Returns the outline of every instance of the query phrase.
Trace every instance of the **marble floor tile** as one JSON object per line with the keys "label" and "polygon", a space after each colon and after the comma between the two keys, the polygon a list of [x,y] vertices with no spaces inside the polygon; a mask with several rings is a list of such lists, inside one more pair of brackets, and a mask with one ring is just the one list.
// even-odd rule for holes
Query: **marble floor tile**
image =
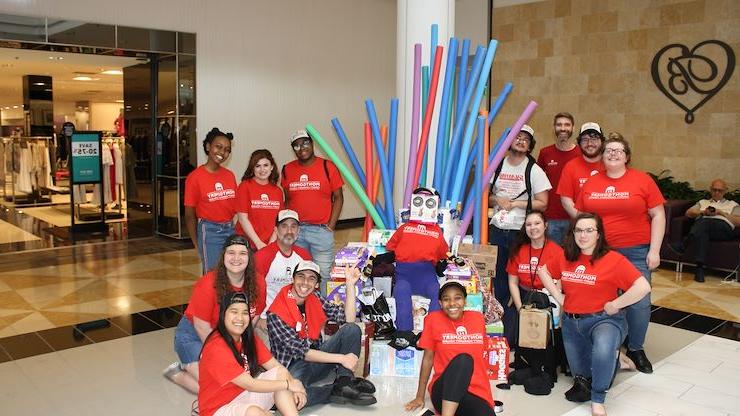
{"label": "marble floor tile", "polygon": [[736,380],[716,375],[710,373],[680,366],[672,363],[667,363],[653,373],[667,378],[692,384],[721,393],[729,395],[735,395],[740,401],[740,392],[737,388]]}
{"label": "marble floor tile", "polygon": [[[709,409],[703,406],[679,400],[672,396],[658,393],[653,390],[647,390],[636,388],[631,388],[610,403],[618,402],[628,404],[632,407],[657,414],[666,415],[683,415],[722,416],[726,416],[726,412]],[[608,414],[611,415],[608,409]]]}
{"label": "marble floor tile", "polygon": [[15,322],[10,326],[19,333],[26,333],[38,331],[56,327],[56,325],[39,312],[34,312],[26,317]]}
{"label": "marble floor tile", "polygon": [[[687,402],[698,405],[721,412],[731,413],[740,411],[740,396],[734,395],[724,394],[712,389],[708,389],[701,386],[695,386],[680,397],[682,402]],[[737,385],[735,385],[735,389],[737,392]]]}
{"label": "marble floor tile", "polygon": [[[662,395],[677,398],[695,386],[691,383],[662,375],[657,371],[652,374],[647,374],[639,373],[624,382],[630,385],[635,389],[639,389],[649,391],[653,391]],[[670,357],[665,360],[670,360]]]}

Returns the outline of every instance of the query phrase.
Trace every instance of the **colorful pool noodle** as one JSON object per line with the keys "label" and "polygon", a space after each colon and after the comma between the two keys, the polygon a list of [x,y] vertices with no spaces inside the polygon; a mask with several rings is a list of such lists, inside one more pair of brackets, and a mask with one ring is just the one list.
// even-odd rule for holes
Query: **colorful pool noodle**
{"label": "colorful pool noodle", "polygon": [[445,148],[448,135],[445,135],[446,126],[448,119],[448,113],[449,99],[453,88],[452,81],[454,78],[454,71],[457,54],[457,38],[451,37],[449,43],[447,60],[445,70],[445,76],[443,85],[439,116],[438,121],[437,134],[435,150],[433,187],[439,190],[439,183],[441,179],[444,164],[443,159],[446,153]]}
{"label": "colorful pool noodle", "polygon": [[337,135],[338,136],[347,156],[351,163],[354,168],[355,172],[364,188],[366,185],[366,178],[363,170],[357,157],[341,124],[337,118],[332,118],[331,123]]}
{"label": "colorful pool noodle", "polygon": [[492,107],[488,116],[487,122],[490,126],[492,124],[494,119],[503,105],[511,91],[512,91],[513,85],[511,82],[507,82],[502,89]]}
{"label": "colorful pool noodle", "polygon": [[415,166],[414,165],[418,148],[418,137],[420,86],[421,44],[416,43],[414,47],[413,82],[412,102],[411,133],[409,149],[409,157],[407,163],[406,179],[403,197],[403,207],[409,206],[412,189],[414,183],[413,179]]}
{"label": "colorful pool noodle", "polygon": [[422,160],[426,152],[426,147],[429,135],[431,125],[434,106],[436,99],[436,94],[438,83],[441,61],[443,50],[443,46],[437,46],[436,58],[435,60],[430,82],[429,96],[426,107],[420,140],[419,149],[419,153],[417,153],[416,168],[414,178],[414,183],[419,183],[419,179],[421,171]]}
{"label": "colorful pool noodle", "polygon": [[429,66],[430,68],[434,66],[436,48],[438,45],[438,24],[432,24],[431,27],[430,53],[430,61]]}
{"label": "colorful pool noodle", "polygon": [[[521,130],[521,128],[529,119],[538,106],[537,102],[530,101],[523,112],[511,128],[503,142],[499,142],[500,145],[492,160],[484,174],[482,183],[486,184],[490,182],[497,166],[502,162],[506,152],[516,136]],[[459,232],[461,237],[465,234],[473,215],[473,207],[465,207]]]}
{"label": "colorful pool noodle", "polygon": [[482,202],[481,200],[483,192],[482,187],[482,179],[484,159],[487,159],[487,155],[484,153],[485,129],[487,122],[487,116],[479,115],[477,120],[478,126],[478,139],[476,143],[477,157],[474,179],[474,214],[473,239],[475,244],[481,244],[481,223],[483,222],[482,209]]}
{"label": "colorful pool noodle", "polygon": [[[372,132],[369,123],[365,122],[364,127],[365,162],[366,175],[367,181],[365,188],[365,191],[369,197],[371,203],[375,204],[375,199],[372,194],[372,189],[374,181],[373,160],[373,155]],[[367,241],[368,234],[373,225],[372,218],[366,214],[363,231],[363,241]]]}
{"label": "colorful pool noodle", "polygon": [[[463,128],[466,126],[462,119],[455,121],[453,134],[451,140],[450,151],[444,176],[445,185],[441,194],[443,201],[451,201],[453,208],[458,201],[452,201],[450,197],[453,190],[454,181],[454,177],[458,163],[455,163],[456,160],[465,160],[460,156],[463,144]],[[477,78],[476,74],[480,74],[481,69],[484,61],[485,47],[479,46],[476,51],[470,78],[468,84],[465,88],[465,93],[460,105],[464,105],[463,114],[466,114],[474,89]],[[474,112],[477,114],[477,107]]]}
{"label": "colorful pool noodle", "polygon": [[[372,135],[380,164],[381,176],[385,190],[391,190],[390,179],[387,160],[384,153],[377,115],[373,101],[367,98],[365,105],[372,132]],[[395,217],[393,212],[392,191],[383,192],[385,197],[386,223],[391,229],[395,229]]]}
{"label": "colorful pool noodle", "polygon": [[470,40],[465,38],[463,41],[460,59],[457,88],[457,93],[454,120],[454,124],[458,124],[464,116],[461,115],[462,111],[463,98],[465,91],[465,87],[467,84],[467,66],[469,54]]}
{"label": "colorful pool noodle", "polygon": [[389,130],[387,155],[388,155],[387,161],[389,168],[389,173],[391,184],[391,189],[384,191],[393,194],[393,189],[395,174],[396,136],[397,138],[397,124],[398,106],[399,102],[398,98],[392,98],[390,105]]}
{"label": "colorful pool noodle", "polygon": [[[427,109],[427,104],[428,100],[430,77],[429,66],[422,66],[422,85],[421,108],[423,109],[422,116],[422,120],[424,120]],[[428,154],[426,151],[422,151],[420,146],[416,154],[423,153],[423,157],[421,167],[421,174],[418,181],[415,186],[417,187],[421,186],[425,186],[425,181],[427,170],[427,160]],[[416,169],[418,169],[417,165]]]}
{"label": "colorful pool noodle", "polygon": [[[453,70],[453,86],[448,98],[448,104],[442,144],[443,147],[442,154],[441,168],[438,175],[435,171],[435,176],[443,176],[446,166],[446,162],[448,158],[450,143],[450,134],[452,130],[453,114],[454,109],[455,87],[454,68]],[[445,183],[441,179],[439,183]]]}
{"label": "colorful pool noodle", "polygon": [[[480,240],[480,244],[484,245],[488,245],[488,196],[489,188],[486,184],[481,183],[481,225],[480,229],[481,233]],[[482,164],[481,181],[482,183],[482,172],[486,170],[488,165],[488,158],[490,147],[490,124],[488,121],[488,114],[486,110],[482,110],[481,115],[483,115],[486,120],[484,128],[483,155],[485,155]]]}
{"label": "colorful pool noodle", "polygon": [[[379,190],[381,175],[376,174],[374,177],[374,180],[371,197],[371,201],[376,201]],[[388,127],[384,125],[381,125],[381,134],[384,148],[386,148],[386,155],[387,153],[387,141]],[[380,161],[376,159],[374,167],[374,172],[380,172],[379,162]]]}
{"label": "colorful pool noodle", "polygon": [[311,124],[307,124],[306,129],[312,138],[319,146],[327,156],[336,166],[348,184],[358,197],[365,208],[370,214],[378,229],[387,229],[383,220],[356,178],[352,175],[347,166],[338,156],[315,128]]}
{"label": "colorful pool noodle", "polygon": [[[480,73],[471,74],[471,78],[476,77],[477,81],[474,98],[470,104],[471,108],[470,114],[467,120],[463,137],[463,144],[460,159],[465,161],[468,152],[474,129],[478,111],[489,76],[497,48],[498,40],[492,39],[489,43],[484,61]],[[463,186],[464,166],[458,166],[449,200],[454,204],[461,200],[461,195]],[[466,110],[469,104],[466,102]]]}

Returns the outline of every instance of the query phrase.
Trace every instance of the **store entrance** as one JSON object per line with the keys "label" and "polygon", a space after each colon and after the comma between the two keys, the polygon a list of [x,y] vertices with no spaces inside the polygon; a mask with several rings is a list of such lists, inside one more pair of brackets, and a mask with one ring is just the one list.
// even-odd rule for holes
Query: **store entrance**
{"label": "store entrance", "polygon": [[[4,208],[0,214],[0,252],[53,247],[92,241],[106,241],[153,236],[154,232],[154,195],[153,159],[154,149],[152,80],[155,66],[149,56],[133,57],[0,48],[0,138],[0,203]],[[100,131],[103,135],[101,151],[103,185],[70,185],[71,134],[76,131]],[[96,233],[72,233],[70,225],[102,221],[106,224],[104,231]]]}

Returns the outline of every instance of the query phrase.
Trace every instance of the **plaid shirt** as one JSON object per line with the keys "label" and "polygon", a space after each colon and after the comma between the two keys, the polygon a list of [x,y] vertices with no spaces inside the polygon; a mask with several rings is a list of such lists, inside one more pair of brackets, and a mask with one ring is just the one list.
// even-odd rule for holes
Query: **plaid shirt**
{"label": "plaid shirt", "polygon": [[[319,349],[322,342],[321,335],[317,341],[312,343],[311,340],[299,337],[295,329],[286,324],[279,316],[272,312],[267,311],[267,324],[270,343],[271,351],[276,360],[286,367],[290,364],[292,360],[303,359],[306,353],[310,348]],[[323,310],[327,317],[327,321],[334,321],[341,325],[345,322],[345,317],[344,306],[334,304],[328,301],[317,292],[315,292],[322,303]]]}

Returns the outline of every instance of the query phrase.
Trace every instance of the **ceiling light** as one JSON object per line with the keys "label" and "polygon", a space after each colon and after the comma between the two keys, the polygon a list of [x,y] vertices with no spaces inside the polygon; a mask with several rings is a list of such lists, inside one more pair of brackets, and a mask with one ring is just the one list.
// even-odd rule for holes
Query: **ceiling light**
{"label": "ceiling light", "polygon": [[36,82],[34,83],[33,84],[33,85],[38,86],[43,86],[47,85],[43,82]]}
{"label": "ceiling light", "polygon": [[18,105],[14,105],[13,108],[16,109],[20,107]]}
{"label": "ceiling light", "polygon": [[100,74],[111,75],[122,75],[123,73],[123,71],[118,69],[108,69],[110,70],[105,70],[100,72]]}
{"label": "ceiling light", "polygon": [[115,100],[116,103],[124,103],[124,100]]}
{"label": "ceiling light", "polygon": [[73,80],[80,81],[91,81],[94,79],[88,76],[83,76],[79,75],[74,77],[73,76]]}

